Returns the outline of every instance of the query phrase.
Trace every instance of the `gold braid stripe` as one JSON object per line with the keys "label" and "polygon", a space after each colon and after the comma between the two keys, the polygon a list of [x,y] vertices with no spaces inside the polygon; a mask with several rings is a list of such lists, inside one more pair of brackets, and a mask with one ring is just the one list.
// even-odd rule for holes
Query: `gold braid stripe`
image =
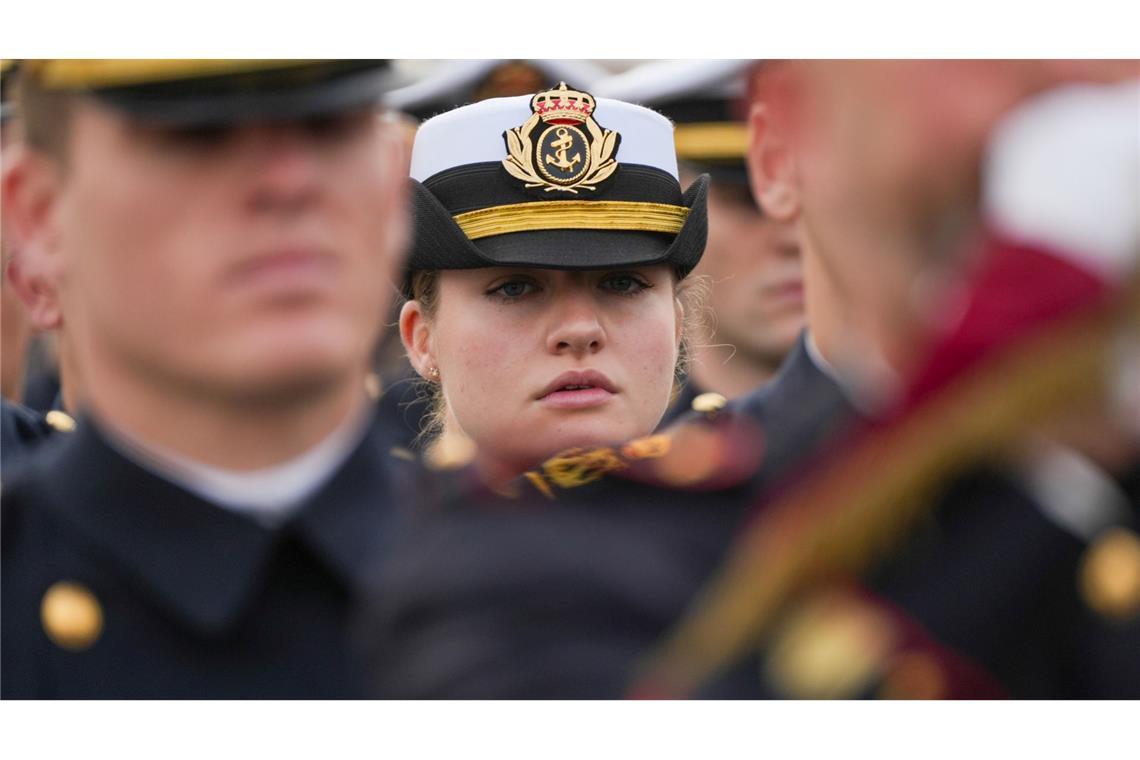
{"label": "gold braid stripe", "polygon": [[491,236],[525,231],[569,229],[643,231],[676,234],[681,230],[690,211],[687,207],[656,203],[615,201],[541,201],[491,207],[457,215],[453,218],[469,239],[474,240]]}
{"label": "gold braid stripe", "polygon": [[32,59],[25,63],[26,69],[45,89],[94,89],[187,79],[217,75],[245,73],[264,70],[286,68],[315,61],[272,59]]}
{"label": "gold braid stripe", "polygon": [[700,123],[677,124],[674,131],[675,147],[679,159],[742,159],[747,151],[748,133],[746,124],[742,122],[708,122]]}

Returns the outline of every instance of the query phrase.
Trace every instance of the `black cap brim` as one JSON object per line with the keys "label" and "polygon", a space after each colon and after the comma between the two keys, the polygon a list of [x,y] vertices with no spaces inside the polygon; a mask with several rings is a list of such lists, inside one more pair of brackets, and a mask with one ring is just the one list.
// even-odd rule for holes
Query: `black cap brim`
{"label": "black cap brim", "polygon": [[244,74],[236,74],[96,90],[90,93],[98,100],[139,120],[174,126],[188,127],[221,125],[249,121],[287,121],[314,117],[376,105],[385,91],[396,82],[387,60],[367,61],[336,61],[319,65],[309,64]]}

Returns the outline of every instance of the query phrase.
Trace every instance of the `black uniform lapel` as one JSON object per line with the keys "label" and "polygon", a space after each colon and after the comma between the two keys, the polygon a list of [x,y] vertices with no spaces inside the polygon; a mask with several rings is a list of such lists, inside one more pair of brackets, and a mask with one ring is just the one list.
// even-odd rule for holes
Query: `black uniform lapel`
{"label": "black uniform lapel", "polygon": [[111,446],[92,420],[86,419],[58,454],[57,477],[52,483],[51,508],[60,510],[62,518],[112,557],[131,580],[160,606],[205,635],[223,632],[233,622],[254,589],[275,540],[274,532],[247,518],[207,502],[147,470]]}
{"label": "black uniform lapel", "polygon": [[772,381],[738,401],[742,412],[759,420],[768,439],[767,456],[764,467],[769,474],[780,474],[823,446],[828,439],[840,432],[857,419],[856,411],[836,381],[815,365],[807,351],[805,334],[801,334],[795,346]]}
{"label": "black uniform lapel", "polygon": [[363,439],[332,479],[312,497],[298,513],[290,527],[348,586],[358,588],[366,581],[384,526],[392,507],[392,483],[378,425],[369,424]]}

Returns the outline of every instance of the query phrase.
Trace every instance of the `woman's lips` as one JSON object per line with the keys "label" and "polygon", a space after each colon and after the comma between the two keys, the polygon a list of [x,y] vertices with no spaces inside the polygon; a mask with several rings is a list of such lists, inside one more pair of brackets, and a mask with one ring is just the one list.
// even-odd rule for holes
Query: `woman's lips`
{"label": "woman's lips", "polygon": [[567,371],[561,374],[548,384],[536,397],[540,402],[552,408],[563,409],[585,409],[598,406],[607,402],[618,390],[611,380],[603,373],[596,370],[588,369]]}
{"label": "woman's lips", "polygon": [[541,403],[549,407],[557,409],[574,410],[593,408],[606,403],[614,394],[603,388],[594,386],[578,389],[557,390],[547,394],[540,399]]}

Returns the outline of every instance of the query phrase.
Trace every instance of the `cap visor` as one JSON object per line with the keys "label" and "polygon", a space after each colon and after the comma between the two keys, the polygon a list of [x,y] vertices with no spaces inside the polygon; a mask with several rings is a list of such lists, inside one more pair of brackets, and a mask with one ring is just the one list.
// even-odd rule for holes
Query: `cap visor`
{"label": "cap visor", "polygon": [[345,111],[377,104],[385,91],[395,81],[392,72],[387,67],[374,67],[336,77],[294,86],[258,90],[209,92],[188,88],[174,93],[160,88],[140,87],[105,90],[92,93],[98,100],[137,119],[174,126],[208,126],[250,121],[289,121]]}
{"label": "cap visor", "polygon": [[665,263],[675,236],[663,233],[613,230],[546,230],[522,232],[492,236],[474,241],[474,245],[490,261],[503,266],[519,266],[566,269],[597,269]]}

